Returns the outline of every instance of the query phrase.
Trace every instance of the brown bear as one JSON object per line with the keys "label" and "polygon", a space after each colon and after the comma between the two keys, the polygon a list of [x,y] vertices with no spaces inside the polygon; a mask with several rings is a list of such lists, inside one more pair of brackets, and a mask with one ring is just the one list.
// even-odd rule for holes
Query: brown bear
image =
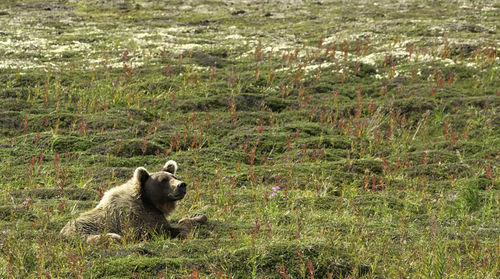
{"label": "brown bear", "polygon": [[140,167],[135,170],[132,179],[120,186],[111,189],[104,193],[102,199],[94,209],[84,213],[77,218],[68,222],[60,232],[63,236],[80,235],[86,237],[87,243],[95,243],[104,237],[118,240],[122,238],[124,230],[128,229],[134,237],[146,236],[152,233],[166,233],[173,237],[177,236],[185,237],[195,228],[207,222],[207,217],[201,214],[196,214],[188,218],[181,219],[176,225],[170,226],[166,218],[175,208],[176,202],[185,196],[187,185],[175,176],[178,167],[176,161],[170,160],[163,167],[162,171],[150,174],[145,168]]}

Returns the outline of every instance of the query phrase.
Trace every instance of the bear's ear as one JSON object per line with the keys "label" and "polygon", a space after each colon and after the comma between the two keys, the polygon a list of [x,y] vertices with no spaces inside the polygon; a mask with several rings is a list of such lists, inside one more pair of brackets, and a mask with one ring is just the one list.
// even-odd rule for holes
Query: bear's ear
{"label": "bear's ear", "polygon": [[141,186],[144,185],[150,176],[148,172],[145,168],[141,167],[140,167],[135,170],[133,179],[139,182]]}
{"label": "bear's ear", "polygon": [[177,171],[178,167],[176,162],[172,160],[170,160],[164,165],[163,170],[164,171],[168,172],[174,175],[175,175],[176,171]]}

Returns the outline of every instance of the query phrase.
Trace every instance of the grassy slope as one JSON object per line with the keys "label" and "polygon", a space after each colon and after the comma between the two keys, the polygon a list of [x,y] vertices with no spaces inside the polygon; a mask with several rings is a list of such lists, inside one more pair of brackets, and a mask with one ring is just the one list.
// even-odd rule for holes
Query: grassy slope
{"label": "grassy slope", "polygon": [[[227,2],[203,1],[155,3],[136,1],[99,2],[85,1],[10,1],[0,3],[1,42],[0,167],[0,277],[148,277],[152,275],[176,278],[183,276],[257,278],[354,277],[425,277],[492,278],[500,276],[500,188],[498,177],[500,108],[499,39],[500,6],[489,1],[378,1],[378,5],[357,1],[283,1],[273,4],[256,1]],[[128,179],[139,165],[156,172],[168,158],[179,162],[181,177],[192,187],[171,218],[173,221],[199,211],[209,216],[210,224],[185,241],[160,237],[148,241],[87,247],[78,240],[62,241],[57,233],[67,221],[97,204],[101,192]],[[281,187],[271,199],[274,186]]]}

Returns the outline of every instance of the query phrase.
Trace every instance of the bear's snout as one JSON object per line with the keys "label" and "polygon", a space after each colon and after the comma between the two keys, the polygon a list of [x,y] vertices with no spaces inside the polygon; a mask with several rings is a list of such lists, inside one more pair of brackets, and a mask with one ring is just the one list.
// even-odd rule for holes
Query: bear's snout
{"label": "bear's snout", "polygon": [[186,183],[182,182],[176,186],[176,190],[175,190],[177,198],[181,199],[182,198],[183,198],[187,191],[186,190],[187,186]]}
{"label": "bear's snout", "polygon": [[173,200],[178,200],[183,199],[187,191],[187,184],[184,182],[180,182],[179,180],[179,182],[175,187],[174,185],[173,192],[168,196]]}
{"label": "bear's snout", "polygon": [[186,183],[182,182],[179,184],[178,184],[177,188],[179,191],[186,192],[186,187],[187,187]]}

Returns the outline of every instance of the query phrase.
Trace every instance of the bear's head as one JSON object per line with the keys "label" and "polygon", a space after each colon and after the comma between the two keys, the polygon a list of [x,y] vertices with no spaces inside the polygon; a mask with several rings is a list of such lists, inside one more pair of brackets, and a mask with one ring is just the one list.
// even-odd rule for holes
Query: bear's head
{"label": "bear's head", "polygon": [[165,214],[169,214],[175,207],[175,202],[183,198],[186,193],[186,183],[178,179],[175,175],[178,167],[176,162],[172,160],[168,161],[160,172],[150,173],[144,168],[140,167],[135,170],[134,179],[139,183],[141,190],[141,197],[146,204],[152,205]]}

